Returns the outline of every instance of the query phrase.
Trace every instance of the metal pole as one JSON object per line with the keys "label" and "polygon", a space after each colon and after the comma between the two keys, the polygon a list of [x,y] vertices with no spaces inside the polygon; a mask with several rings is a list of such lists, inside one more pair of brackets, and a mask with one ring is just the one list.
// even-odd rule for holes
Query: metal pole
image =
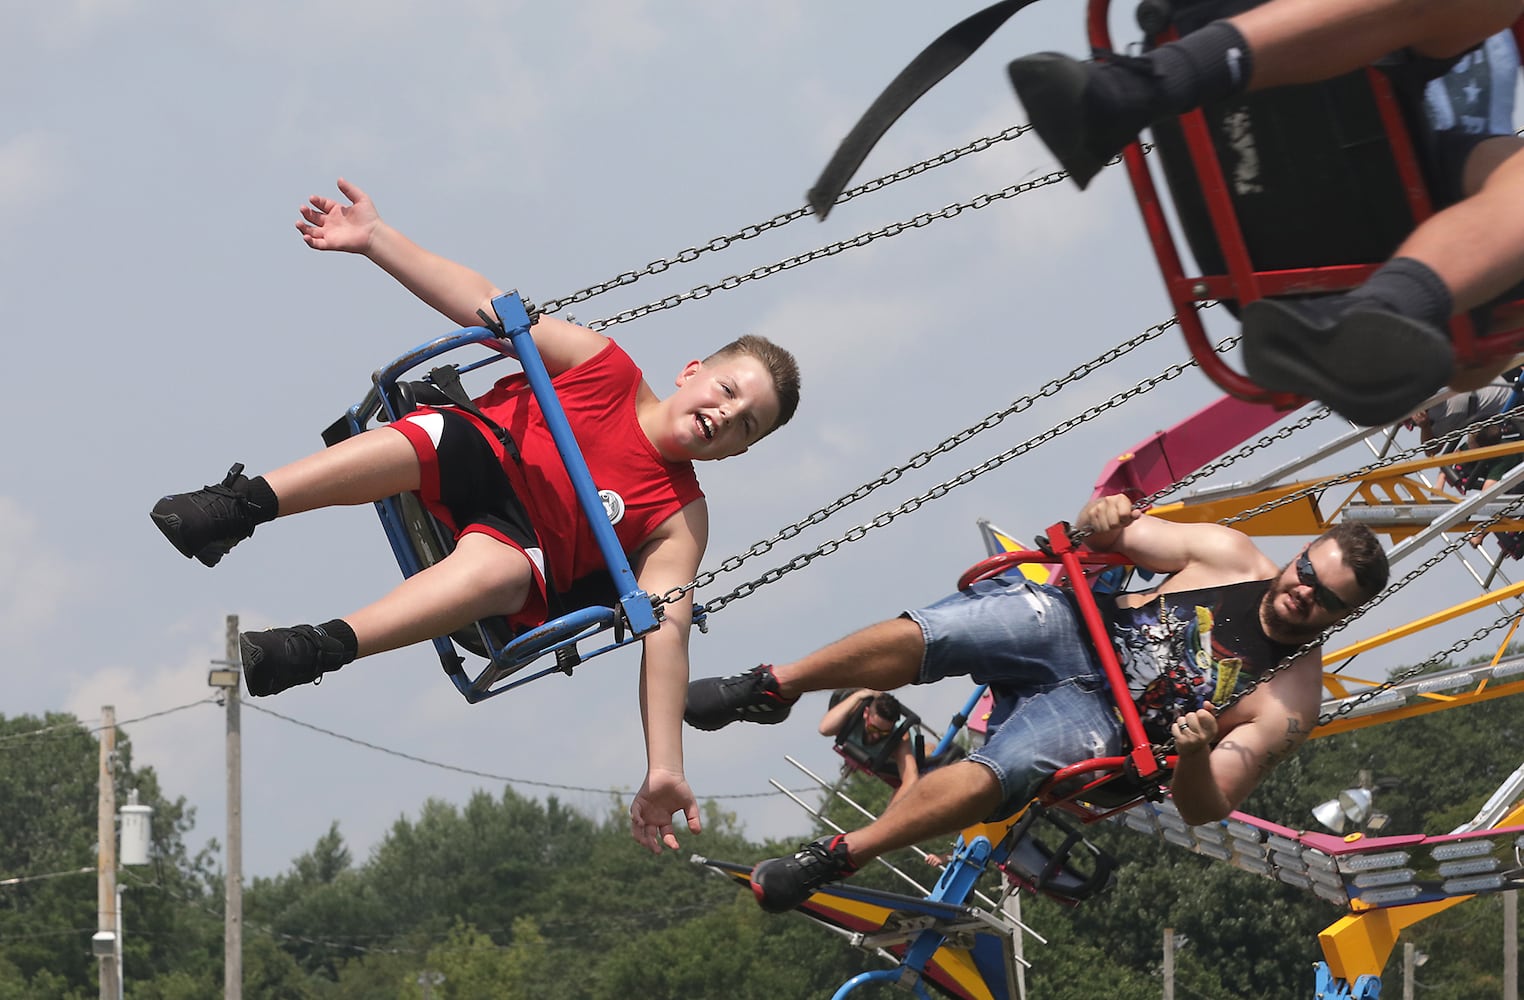
{"label": "metal pole", "polygon": [[1415,957],[1416,948],[1413,942],[1405,942],[1403,949],[1403,1000],[1414,1000],[1415,988],[1414,978],[1416,964]]}
{"label": "metal pole", "polygon": [[1163,955],[1162,964],[1163,986],[1163,1000],[1175,1000],[1174,980],[1175,960],[1174,931],[1172,927],[1165,927],[1163,934]]}
{"label": "metal pole", "polygon": [[[224,992],[225,1000],[241,1000],[242,974],[242,863],[241,822],[241,743],[240,688],[236,681],[226,692],[227,730],[226,734],[227,830],[225,889],[225,963]],[[241,668],[238,615],[228,615],[226,619],[226,660],[236,670]]]}
{"label": "metal pole", "polygon": [[1503,967],[1504,981],[1503,1000],[1519,1000],[1518,981],[1518,955],[1519,937],[1518,914],[1518,890],[1511,890],[1503,893],[1504,915],[1504,962]]}
{"label": "metal pole", "polygon": [[122,887],[119,882],[115,888],[115,894],[117,929],[117,938],[116,959],[118,994],[116,1000],[124,1000],[125,988],[124,962],[125,940],[125,923],[122,902]]}
{"label": "metal pole", "polygon": [[113,767],[116,732],[114,706],[103,706],[99,748],[98,794],[98,925],[96,954],[98,959],[100,1000],[119,1000],[120,990],[118,972],[119,941],[117,937],[116,904],[116,858],[115,803]]}

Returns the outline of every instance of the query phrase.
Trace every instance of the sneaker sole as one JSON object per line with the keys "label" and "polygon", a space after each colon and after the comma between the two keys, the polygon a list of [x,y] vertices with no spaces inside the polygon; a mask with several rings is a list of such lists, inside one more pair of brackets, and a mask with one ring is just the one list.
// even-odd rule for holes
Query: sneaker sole
{"label": "sneaker sole", "polygon": [[1242,313],[1243,355],[1247,375],[1264,389],[1315,398],[1342,416],[1364,426],[1384,425],[1409,416],[1418,405],[1447,383],[1453,369],[1453,351],[1447,339],[1423,323],[1390,312],[1372,310],[1347,313],[1331,326],[1320,328],[1289,306],[1271,299],[1259,299],[1245,306]]}
{"label": "sneaker sole", "polygon": [[1070,58],[1051,53],[1042,53],[1012,61],[1007,68],[1008,76],[1033,128],[1078,187],[1083,191],[1111,158],[1098,159],[1086,148],[1087,130],[1083,127],[1081,109],[1088,77],[1083,66]]}
{"label": "sneaker sole", "polygon": [[177,514],[151,512],[151,518],[156,526],[177,551],[187,558],[193,558],[208,567],[214,567],[233,546],[221,541],[210,543],[197,550],[188,550],[179,537],[181,521]]}

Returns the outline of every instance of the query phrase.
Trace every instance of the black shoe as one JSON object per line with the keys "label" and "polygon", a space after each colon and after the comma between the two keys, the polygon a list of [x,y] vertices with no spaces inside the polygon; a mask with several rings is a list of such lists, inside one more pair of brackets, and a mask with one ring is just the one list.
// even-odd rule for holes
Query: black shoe
{"label": "black shoe", "polygon": [[352,660],[342,641],[315,626],[300,625],[293,627],[241,633],[240,642],[244,679],[249,695],[256,697],[268,696],[300,684],[315,682],[324,673],[336,670]]}
{"label": "black shoe", "polygon": [[261,509],[262,505],[250,498],[250,480],[242,475],[243,465],[235,464],[221,483],[190,493],[165,496],[154,505],[151,516],[155,524],[176,549],[188,558],[195,558],[208,567],[215,566],[226,553],[240,541],[251,536],[257,524],[273,517],[273,511]]}
{"label": "black shoe", "polygon": [[765,860],[754,867],[751,877],[751,888],[763,910],[776,913],[794,909],[821,886],[844,879],[858,870],[850,858],[844,835],[840,834],[804,845],[793,857]]}
{"label": "black shoe", "polygon": [[762,665],[742,674],[724,678],[705,678],[693,681],[688,686],[684,719],[689,725],[701,730],[716,731],[735,721],[749,721],[766,725],[779,723],[786,720],[796,699],[786,699],[780,693],[770,665]]}
{"label": "black shoe", "polygon": [[1446,384],[1453,370],[1453,349],[1444,331],[1430,324],[1363,303],[1343,311],[1324,309],[1316,300],[1262,299],[1249,303],[1242,311],[1243,357],[1248,376],[1262,388],[1315,398],[1345,418],[1364,426],[1384,425],[1408,417],[1420,404]]}
{"label": "black shoe", "polygon": [[1146,60],[1114,55],[1102,63],[1082,62],[1059,53],[1047,52],[1019,58],[1008,65],[1008,75],[1035,131],[1079,188],[1085,189],[1092,178],[1147,126],[1170,113],[1163,105]]}

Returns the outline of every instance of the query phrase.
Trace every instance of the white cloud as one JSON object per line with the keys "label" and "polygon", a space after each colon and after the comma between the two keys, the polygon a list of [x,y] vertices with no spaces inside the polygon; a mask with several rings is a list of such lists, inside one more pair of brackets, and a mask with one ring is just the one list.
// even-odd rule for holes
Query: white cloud
{"label": "white cloud", "polygon": [[0,219],[8,219],[23,214],[28,208],[50,200],[68,185],[71,172],[63,141],[56,133],[30,132],[15,136],[0,144]]}
{"label": "white cloud", "polygon": [[42,541],[38,522],[15,501],[6,497],[0,497],[0,563],[8,568],[0,577],[0,637],[7,639],[40,632],[55,623],[66,604],[87,588],[88,573],[81,567],[71,567]]}

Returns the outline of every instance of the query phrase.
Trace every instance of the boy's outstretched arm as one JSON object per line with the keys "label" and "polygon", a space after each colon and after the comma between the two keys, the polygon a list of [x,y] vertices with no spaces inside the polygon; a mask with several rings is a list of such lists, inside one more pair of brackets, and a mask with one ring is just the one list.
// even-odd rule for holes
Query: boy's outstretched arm
{"label": "boy's outstretched arm", "polygon": [[340,177],[336,185],[349,204],[315,194],[299,209],[303,220],[295,224],[307,245],[316,249],[357,253],[370,259],[428,305],[462,327],[479,324],[476,311],[501,292],[489,279],[472,270],[420,247],[381,219],[370,197],[357,186]]}
{"label": "boy's outstretched arm", "polygon": [[[491,311],[491,300],[503,292],[494,283],[476,271],[423,248],[382,220],[367,193],[341,177],[336,184],[349,204],[315,194],[299,210],[303,220],[295,223],[306,244],[315,249],[356,253],[369,258],[420,299],[460,327],[481,325],[477,310]],[[535,342],[549,372],[554,376],[594,356],[605,347],[608,339],[592,330],[551,317],[542,317],[533,330]]]}
{"label": "boy's outstretched arm", "polygon": [[[683,813],[690,833],[702,832],[698,807],[684,774],[682,729],[689,670],[688,647],[692,613],[691,597],[665,605],[665,620],[658,629],[644,638],[640,683],[640,702],[648,762],[647,775],[631,806],[632,836],[653,853],[660,853],[663,845],[672,850],[680,848],[673,827],[673,815]],[[699,498],[662,523],[638,552],[634,567],[642,589],[656,597],[693,581],[708,537],[707,507]]]}

